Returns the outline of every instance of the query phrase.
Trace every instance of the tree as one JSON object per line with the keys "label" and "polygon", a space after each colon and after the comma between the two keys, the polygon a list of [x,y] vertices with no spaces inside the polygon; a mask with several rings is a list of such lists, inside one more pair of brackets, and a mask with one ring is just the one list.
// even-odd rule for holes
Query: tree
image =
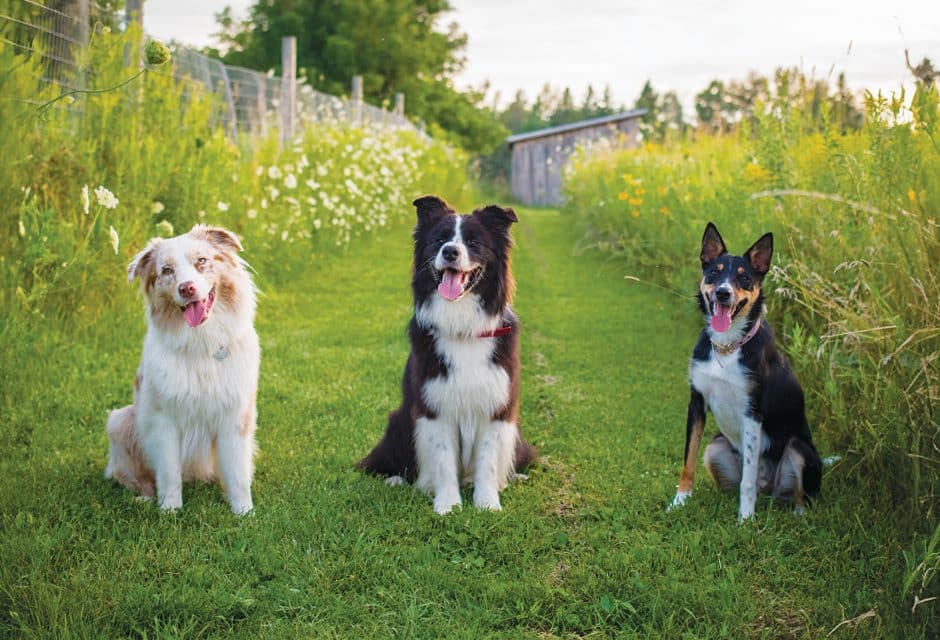
{"label": "tree", "polygon": [[347,94],[353,74],[363,76],[364,98],[374,104],[390,103],[397,91],[405,94],[408,114],[444,129],[468,150],[477,151],[489,148],[506,133],[491,110],[481,105],[484,95],[479,91],[457,91],[452,78],[463,68],[466,37],[453,22],[444,30],[437,25],[452,8],[448,0],[258,0],[245,20],[236,21],[228,7],[218,14],[220,49],[209,51],[227,63],[257,69],[280,69],[281,37],[297,36],[298,71],[315,89],[332,94]]}

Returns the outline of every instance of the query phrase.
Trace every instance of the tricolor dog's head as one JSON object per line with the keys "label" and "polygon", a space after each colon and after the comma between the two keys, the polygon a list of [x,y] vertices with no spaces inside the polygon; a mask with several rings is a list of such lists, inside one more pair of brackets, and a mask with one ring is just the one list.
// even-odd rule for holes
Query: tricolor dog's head
{"label": "tricolor dog's head", "polygon": [[728,331],[734,321],[749,317],[753,319],[760,315],[763,306],[762,279],[769,269],[773,250],[773,237],[771,233],[764,234],[741,256],[734,256],[729,254],[722,238],[714,224],[708,223],[703,238],[700,258],[703,274],[700,284],[699,303],[713,331],[720,334]]}
{"label": "tricolor dog's head", "polygon": [[502,307],[512,295],[512,283],[509,254],[512,244],[510,226],[519,220],[512,209],[491,205],[475,210],[471,215],[458,215],[446,202],[435,196],[426,196],[413,201],[417,211],[417,224],[414,232],[415,254],[414,292],[418,303],[436,294],[448,302],[454,302],[468,295],[477,294],[490,314]]}
{"label": "tricolor dog's head", "polygon": [[225,300],[232,309],[238,295],[236,290],[237,272],[243,268],[237,254],[243,248],[236,234],[222,228],[197,225],[188,233],[168,239],[154,238],[130,263],[128,269],[128,282],[139,277],[152,314],[164,322],[198,328],[209,320],[218,299]]}

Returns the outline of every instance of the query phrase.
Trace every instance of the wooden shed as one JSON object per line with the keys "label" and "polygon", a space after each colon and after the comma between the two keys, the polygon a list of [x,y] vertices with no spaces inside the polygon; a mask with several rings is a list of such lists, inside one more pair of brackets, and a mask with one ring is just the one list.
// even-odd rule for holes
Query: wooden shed
{"label": "wooden shed", "polygon": [[619,146],[634,147],[639,145],[639,118],[647,113],[645,109],[637,109],[616,114],[510,136],[507,141],[512,153],[510,180],[512,195],[520,202],[527,205],[557,205],[562,203],[562,180],[564,168],[572,154],[579,145],[605,139]]}

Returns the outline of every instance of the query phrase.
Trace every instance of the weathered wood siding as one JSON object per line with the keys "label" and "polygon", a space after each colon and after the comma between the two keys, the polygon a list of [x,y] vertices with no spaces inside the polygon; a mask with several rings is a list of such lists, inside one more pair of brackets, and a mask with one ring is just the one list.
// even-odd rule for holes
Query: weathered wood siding
{"label": "weathered wood siding", "polygon": [[558,205],[563,202],[562,183],[564,167],[578,145],[607,138],[615,145],[634,148],[639,145],[638,118],[631,118],[619,122],[554,134],[513,143],[510,182],[512,194],[519,202],[529,205]]}

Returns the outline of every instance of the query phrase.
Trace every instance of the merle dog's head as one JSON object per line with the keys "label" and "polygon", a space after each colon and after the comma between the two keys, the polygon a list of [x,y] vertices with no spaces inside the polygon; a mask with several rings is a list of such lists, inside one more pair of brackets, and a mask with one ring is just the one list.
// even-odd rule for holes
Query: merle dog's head
{"label": "merle dog's head", "polygon": [[734,256],[729,254],[722,238],[714,224],[709,222],[703,235],[700,259],[703,272],[698,299],[701,309],[706,316],[713,331],[720,334],[727,332],[735,321],[747,318],[754,320],[761,314],[763,305],[762,280],[769,269],[773,250],[773,237],[771,233],[764,234],[741,256]]}
{"label": "merle dog's head", "polygon": [[417,212],[417,224],[414,231],[415,249],[413,287],[415,302],[419,305],[434,296],[439,296],[448,302],[454,302],[468,295],[477,295],[488,314],[496,314],[510,301],[513,285],[510,269],[510,251],[512,244],[510,225],[519,220],[512,209],[491,205],[475,210],[471,215],[459,215],[446,202],[435,196],[425,196],[414,201]]}

